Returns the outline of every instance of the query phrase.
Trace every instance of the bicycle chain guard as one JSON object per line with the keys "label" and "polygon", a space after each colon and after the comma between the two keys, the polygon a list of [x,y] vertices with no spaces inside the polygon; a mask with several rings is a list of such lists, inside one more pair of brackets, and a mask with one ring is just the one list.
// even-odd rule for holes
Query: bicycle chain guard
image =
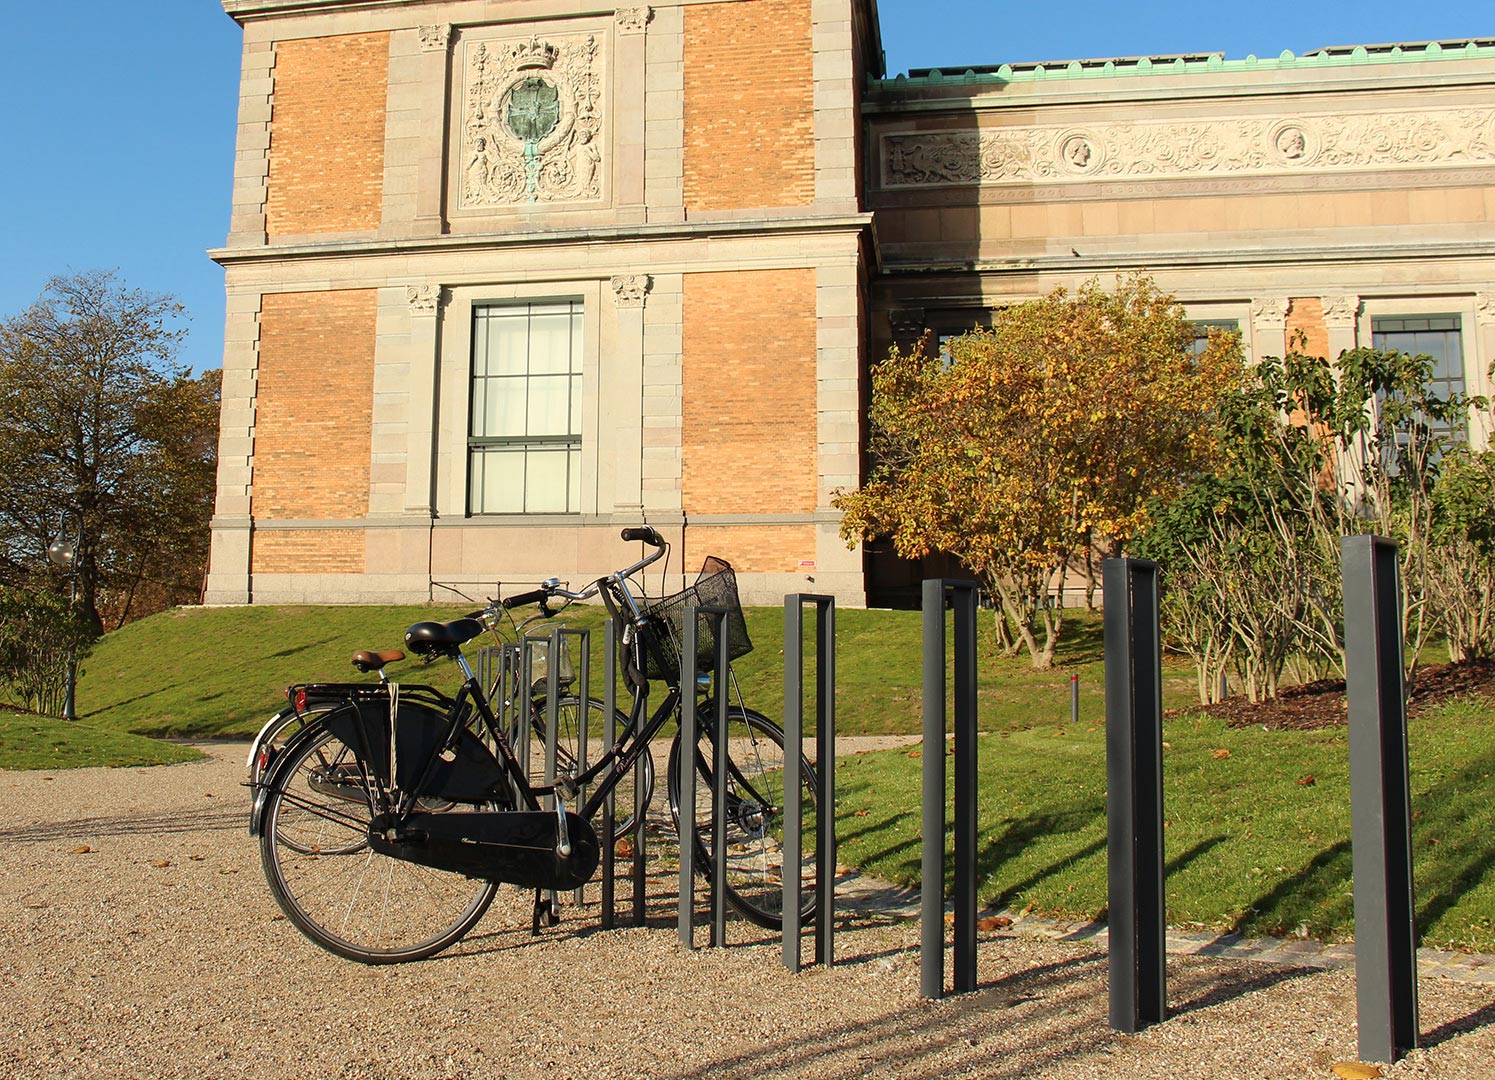
{"label": "bicycle chain guard", "polygon": [[577,889],[590,880],[600,862],[600,843],[591,825],[573,811],[566,815],[571,854],[563,857],[557,851],[557,813],[543,810],[460,813],[416,813],[409,816],[403,828],[395,828],[392,818],[377,816],[370,824],[370,846],[380,854],[477,878],[529,888],[561,890]]}

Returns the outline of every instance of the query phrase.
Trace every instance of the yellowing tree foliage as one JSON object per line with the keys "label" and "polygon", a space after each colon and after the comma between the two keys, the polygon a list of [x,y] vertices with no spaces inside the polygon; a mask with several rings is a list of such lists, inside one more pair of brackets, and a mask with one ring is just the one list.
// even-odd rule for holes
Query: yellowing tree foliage
{"label": "yellowing tree foliage", "polygon": [[1198,356],[1190,348],[1197,335],[1180,306],[1144,275],[1120,280],[1112,293],[1091,282],[1072,295],[1064,290],[998,312],[991,331],[976,330],[949,343],[948,360],[917,347],[907,354],[895,350],[872,372],[870,478],[859,491],[839,493],[835,503],[844,513],[841,530],[846,541],[890,535],[900,556],[916,558],[939,550],[959,556],[1001,602],[1001,611],[1040,669],[1051,665],[1063,623],[1063,580],[1067,566],[1097,538],[1125,539],[1143,525],[1149,500],[1171,494],[1211,458],[1210,417],[1219,394],[1240,376],[1239,338],[1215,333]]}

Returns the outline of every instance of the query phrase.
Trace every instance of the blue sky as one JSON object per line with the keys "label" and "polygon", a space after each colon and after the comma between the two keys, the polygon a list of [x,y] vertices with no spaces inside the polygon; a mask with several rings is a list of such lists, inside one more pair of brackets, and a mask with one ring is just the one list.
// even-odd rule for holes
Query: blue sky
{"label": "blue sky", "polygon": [[[199,371],[220,363],[223,311],[222,272],[204,253],[226,237],[230,199],[240,33],[216,0],[68,0],[58,3],[0,0],[0,38],[7,54],[0,68],[0,207],[0,317],[24,310],[53,274],[113,267],[133,286],[176,295],[192,315],[184,359]],[[1061,4],[1010,3],[994,0],[880,0],[888,72],[1020,61],[1223,50],[1230,57],[1304,51],[1327,45],[1495,36],[1495,15],[1488,4],[1453,0],[1431,3],[1258,0],[1244,5],[1170,1],[1123,4],[1074,0]]]}

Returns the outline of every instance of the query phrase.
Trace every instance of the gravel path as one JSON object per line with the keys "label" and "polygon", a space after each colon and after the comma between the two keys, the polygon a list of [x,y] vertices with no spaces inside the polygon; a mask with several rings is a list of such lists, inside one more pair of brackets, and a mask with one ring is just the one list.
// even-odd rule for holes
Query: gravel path
{"label": "gravel path", "polygon": [[[241,745],[208,745],[209,761],[165,768],[0,774],[0,1000],[3,1004],[0,1074],[24,1080],[35,1077],[346,1080],[775,1077],[1328,1077],[1332,1063],[1355,1058],[1353,973],[1190,956],[1170,960],[1170,1020],[1134,1037],[1106,1027],[1105,954],[1094,941],[1039,941],[1003,933],[981,943],[978,992],[930,1004],[918,998],[917,922],[863,911],[850,913],[837,935],[838,966],[790,974],[779,964],[777,940],[735,921],[730,949],[687,952],[675,943],[669,885],[661,879],[646,928],[598,932],[595,907],[568,908],[561,926],[529,938],[527,898],[507,888],[472,936],[443,957],[414,965],[367,969],[312,947],[281,915],[268,894],[246,825]],[[1420,989],[1425,1048],[1385,1072],[1391,1077],[1495,1079],[1495,986],[1425,977]]]}

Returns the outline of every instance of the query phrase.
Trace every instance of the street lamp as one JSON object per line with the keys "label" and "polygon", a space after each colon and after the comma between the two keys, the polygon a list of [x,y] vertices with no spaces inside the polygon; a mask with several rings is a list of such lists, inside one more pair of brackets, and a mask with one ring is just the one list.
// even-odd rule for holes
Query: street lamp
{"label": "street lamp", "polygon": [[[57,534],[46,550],[47,557],[53,565],[66,572],[70,583],[70,606],[76,614],[78,569],[76,565],[79,551],[82,545],[82,517],[74,510],[65,510],[62,516]],[[74,647],[70,646],[65,678],[62,718],[66,720],[76,720],[75,701],[76,667],[76,655]],[[72,534],[67,533],[70,519],[73,525]]]}

